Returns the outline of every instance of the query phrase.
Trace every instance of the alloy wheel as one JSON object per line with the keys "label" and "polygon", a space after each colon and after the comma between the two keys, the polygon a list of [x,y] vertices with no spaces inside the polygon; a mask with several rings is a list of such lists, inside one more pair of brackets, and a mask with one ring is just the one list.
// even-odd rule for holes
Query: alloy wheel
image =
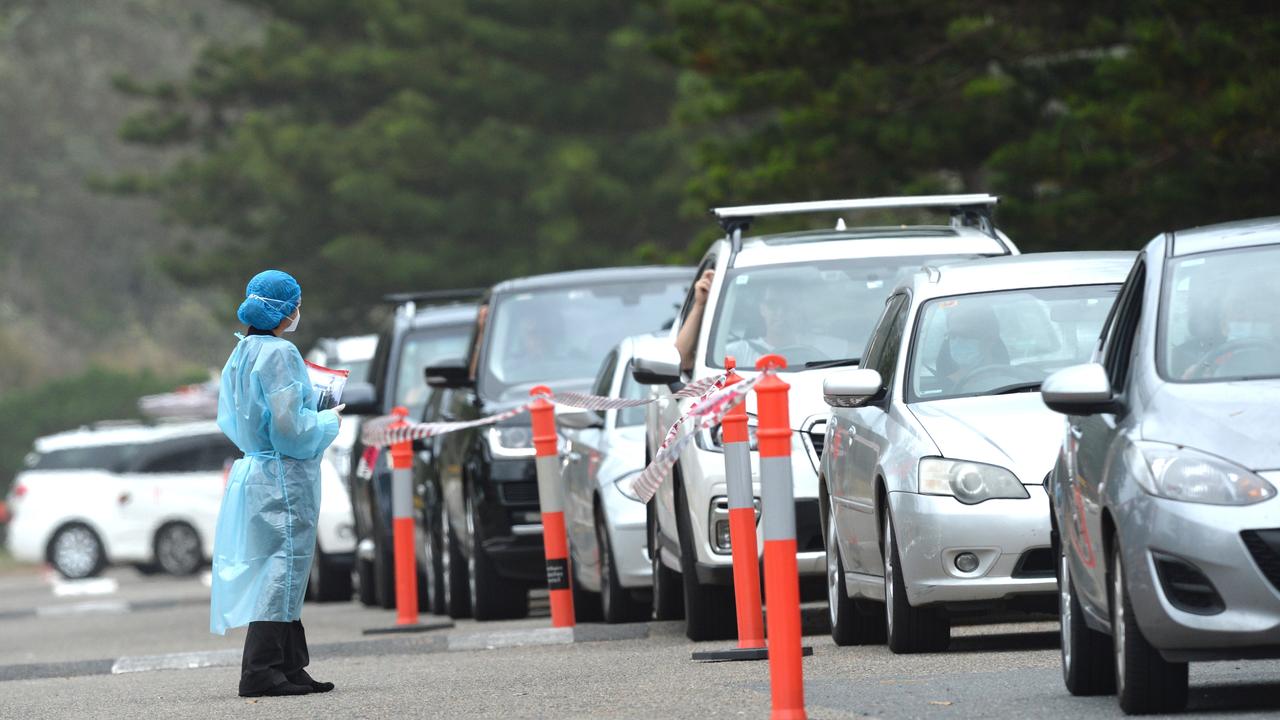
{"label": "alloy wheel", "polygon": [[839,595],[840,568],[835,521],[834,506],[829,511],[827,533],[826,558],[827,580],[830,620],[833,627],[837,624],[837,612],[838,604],[841,599]]}
{"label": "alloy wheel", "polygon": [[1071,609],[1071,583],[1068,557],[1064,546],[1060,553],[1059,591],[1060,609],[1060,640],[1063,665],[1065,669],[1069,674],[1073,657],[1071,644],[1073,619]]}
{"label": "alloy wheel", "polygon": [[892,637],[894,618],[894,599],[895,569],[893,561],[893,534],[891,520],[887,512],[884,519],[884,540],[883,545],[884,567],[884,576],[886,616],[886,623],[888,632]]}
{"label": "alloy wheel", "polygon": [[601,606],[606,618],[610,613],[612,605],[612,592],[610,586],[610,581],[612,570],[610,562],[611,551],[608,545],[607,529],[601,527],[597,520],[596,527],[598,563],[600,579]]}
{"label": "alloy wheel", "polygon": [[1124,604],[1124,578],[1120,554],[1117,549],[1114,555],[1112,574],[1113,579],[1111,603],[1112,609],[1112,629],[1116,666],[1117,691],[1123,693],[1125,682],[1125,650],[1126,618]]}
{"label": "alloy wheel", "polygon": [[442,589],[446,610],[454,607],[452,582],[451,577],[451,565],[452,545],[453,541],[449,517],[448,508],[442,508],[441,517],[441,536],[442,550],[441,554],[442,580]]}
{"label": "alloy wheel", "polygon": [[64,574],[71,578],[81,578],[90,575],[99,562],[100,546],[91,529],[81,526],[72,526],[61,531],[55,540],[52,555],[53,562]]}
{"label": "alloy wheel", "polygon": [[198,536],[193,528],[183,523],[168,525],[161,533],[156,544],[157,561],[166,572],[173,575],[186,575],[195,571],[203,560]]}

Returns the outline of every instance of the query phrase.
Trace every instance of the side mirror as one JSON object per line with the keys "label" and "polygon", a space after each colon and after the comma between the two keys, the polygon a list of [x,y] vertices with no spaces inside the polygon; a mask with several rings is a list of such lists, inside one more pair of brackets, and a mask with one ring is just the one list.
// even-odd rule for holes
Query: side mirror
{"label": "side mirror", "polygon": [[642,385],[669,385],[680,382],[680,354],[674,346],[663,340],[644,344],[637,349],[631,361],[632,375],[636,382]]}
{"label": "side mirror", "polygon": [[456,389],[470,387],[472,383],[469,366],[465,361],[458,359],[446,361],[426,367],[424,371],[424,377],[427,384],[433,388]]}
{"label": "side mirror", "polygon": [[583,410],[585,411],[565,413],[556,415],[556,419],[560,426],[567,429],[581,430],[592,429],[598,429],[604,427],[604,418],[599,412],[592,410]]}
{"label": "side mirror", "polygon": [[1042,400],[1051,410],[1068,415],[1091,415],[1101,413],[1115,413],[1121,408],[1115,398],[1104,368],[1096,362],[1068,367],[1058,371],[1046,378],[1041,387]]}
{"label": "side mirror", "polygon": [[367,382],[351,382],[345,388],[342,395],[342,402],[346,404],[344,414],[353,416],[368,415],[374,415],[378,413],[376,391],[373,385]]}
{"label": "side mirror", "polygon": [[879,372],[871,369],[855,369],[834,373],[823,381],[824,400],[829,406],[837,408],[854,408],[862,406],[880,395],[884,384]]}

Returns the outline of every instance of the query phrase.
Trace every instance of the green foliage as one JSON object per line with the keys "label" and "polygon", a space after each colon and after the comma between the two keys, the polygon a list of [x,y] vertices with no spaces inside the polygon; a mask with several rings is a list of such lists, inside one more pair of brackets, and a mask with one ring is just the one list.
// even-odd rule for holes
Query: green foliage
{"label": "green foliage", "polygon": [[126,373],[93,367],[80,375],[53,381],[29,390],[7,394],[0,398],[0,417],[6,418],[5,432],[0,435],[0,496],[6,494],[13,476],[22,468],[23,460],[37,437],[74,428],[92,422],[108,419],[141,419],[136,401],[143,395],[168,391],[180,385],[205,379],[203,372],[194,371],[163,376],[149,371]]}
{"label": "green foliage", "polygon": [[692,130],[709,130],[697,149],[698,174],[688,187],[687,213],[714,203],[810,199],[943,191],[992,191],[1002,195],[1001,223],[1026,250],[1134,247],[1160,230],[1275,212],[1280,194],[1280,129],[1274,118],[1280,99],[1280,17],[1271,2],[1000,2],[986,0],[811,0],[763,3],[752,0],[668,0],[664,6],[674,29],[657,44],[663,54],[684,68],[676,116]]}
{"label": "green foliage", "polygon": [[[483,284],[522,274],[633,262],[639,246],[680,250],[687,244],[690,226],[675,213],[689,171],[682,132],[667,122],[675,95],[675,70],[651,54],[646,39],[658,29],[656,12],[646,6],[578,0],[553,3],[392,0],[360,3],[308,0],[244,0],[267,14],[268,24],[258,45],[213,45],[178,88],[135,80],[117,81],[122,90],[149,98],[147,108],[126,122],[123,135],[138,142],[193,144],[201,150],[162,175],[154,190],[176,218],[190,225],[227,230],[224,243],[180,246],[162,264],[184,282],[238,290],[251,274],[267,266],[294,272],[308,293],[309,322],[325,323],[325,331],[361,330],[367,306],[388,291]],[[126,178],[115,189],[145,189],[145,183]]]}

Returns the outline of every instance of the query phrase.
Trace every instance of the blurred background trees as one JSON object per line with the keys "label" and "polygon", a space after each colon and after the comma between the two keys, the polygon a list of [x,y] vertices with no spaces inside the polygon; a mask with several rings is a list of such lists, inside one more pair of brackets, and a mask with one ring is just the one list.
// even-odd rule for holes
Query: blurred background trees
{"label": "blurred background trees", "polygon": [[[262,267],[281,267],[300,276],[310,310],[297,338],[371,330],[384,292],[479,285],[523,274],[601,265],[691,260],[717,232],[704,213],[709,205],[945,191],[991,191],[1003,197],[996,219],[1024,249],[1133,248],[1161,230],[1276,212],[1280,202],[1280,17],[1271,2],[1177,0],[1002,2],[990,0],[366,0],[0,0],[0,401],[39,398],[46,383],[78,377],[77,393],[95,394],[149,369],[159,384],[220,364],[230,346],[234,308],[247,278]],[[28,429],[4,441],[29,445]],[[54,416],[40,432],[60,429]]]}

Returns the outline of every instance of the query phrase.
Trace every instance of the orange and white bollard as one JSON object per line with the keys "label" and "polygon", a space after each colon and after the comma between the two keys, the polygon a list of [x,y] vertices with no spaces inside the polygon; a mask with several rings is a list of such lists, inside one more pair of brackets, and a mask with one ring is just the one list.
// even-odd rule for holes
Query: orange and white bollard
{"label": "orange and white bollard", "polygon": [[[392,468],[391,496],[392,502],[392,523],[397,619],[395,627],[364,630],[364,634],[417,632],[454,626],[451,621],[426,625],[418,623],[418,595],[415,550],[415,528],[413,514],[412,466],[413,462],[412,440],[390,443],[389,452]],[[388,426],[388,431],[408,427],[408,409],[398,405],[391,412],[397,419]]]}
{"label": "orange and white bollard", "polygon": [[575,619],[568,554],[568,543],[564,515],[565,495],[563,487],[553,404],[541,396],[550,396],[551,390],[545,386],[536,386],[529,393],[535,398],[530,409],[533,439],[536,451],[536,469],[540,509],[542,518],[544,551],[553,627],[574,627]]}
{"label": "orange and white bollard", "polygon": [[[775,375],[761,380],[755,387],[759,420],[757,431],[762,491],[762,526],[764,542],[765,589],[768,606],[768,627],[772,720],[805,720],[805,713],[802,663],[801,624],[793,484],[790,453],[792,432],[789,419],[788,384]],[[778,355],[766,355],[758,360],[756,366],[760,371],[785,369],[787,361]]]}
{"label": "orange and white bollard", "polygon": [[[750,443],[747,413],[744,402],[739,402],[729,410],[721,422],[729,512],[729,524],[739,647],[733,649],[693,652],[693,660],[704,661],[759,660],[767,659],[760,588],[759,559],[756,538],[756,519],[750,462]],[[726,356],[725,387],[741,382],[742,378],[735,372],[736,364],[734,357]]]}

